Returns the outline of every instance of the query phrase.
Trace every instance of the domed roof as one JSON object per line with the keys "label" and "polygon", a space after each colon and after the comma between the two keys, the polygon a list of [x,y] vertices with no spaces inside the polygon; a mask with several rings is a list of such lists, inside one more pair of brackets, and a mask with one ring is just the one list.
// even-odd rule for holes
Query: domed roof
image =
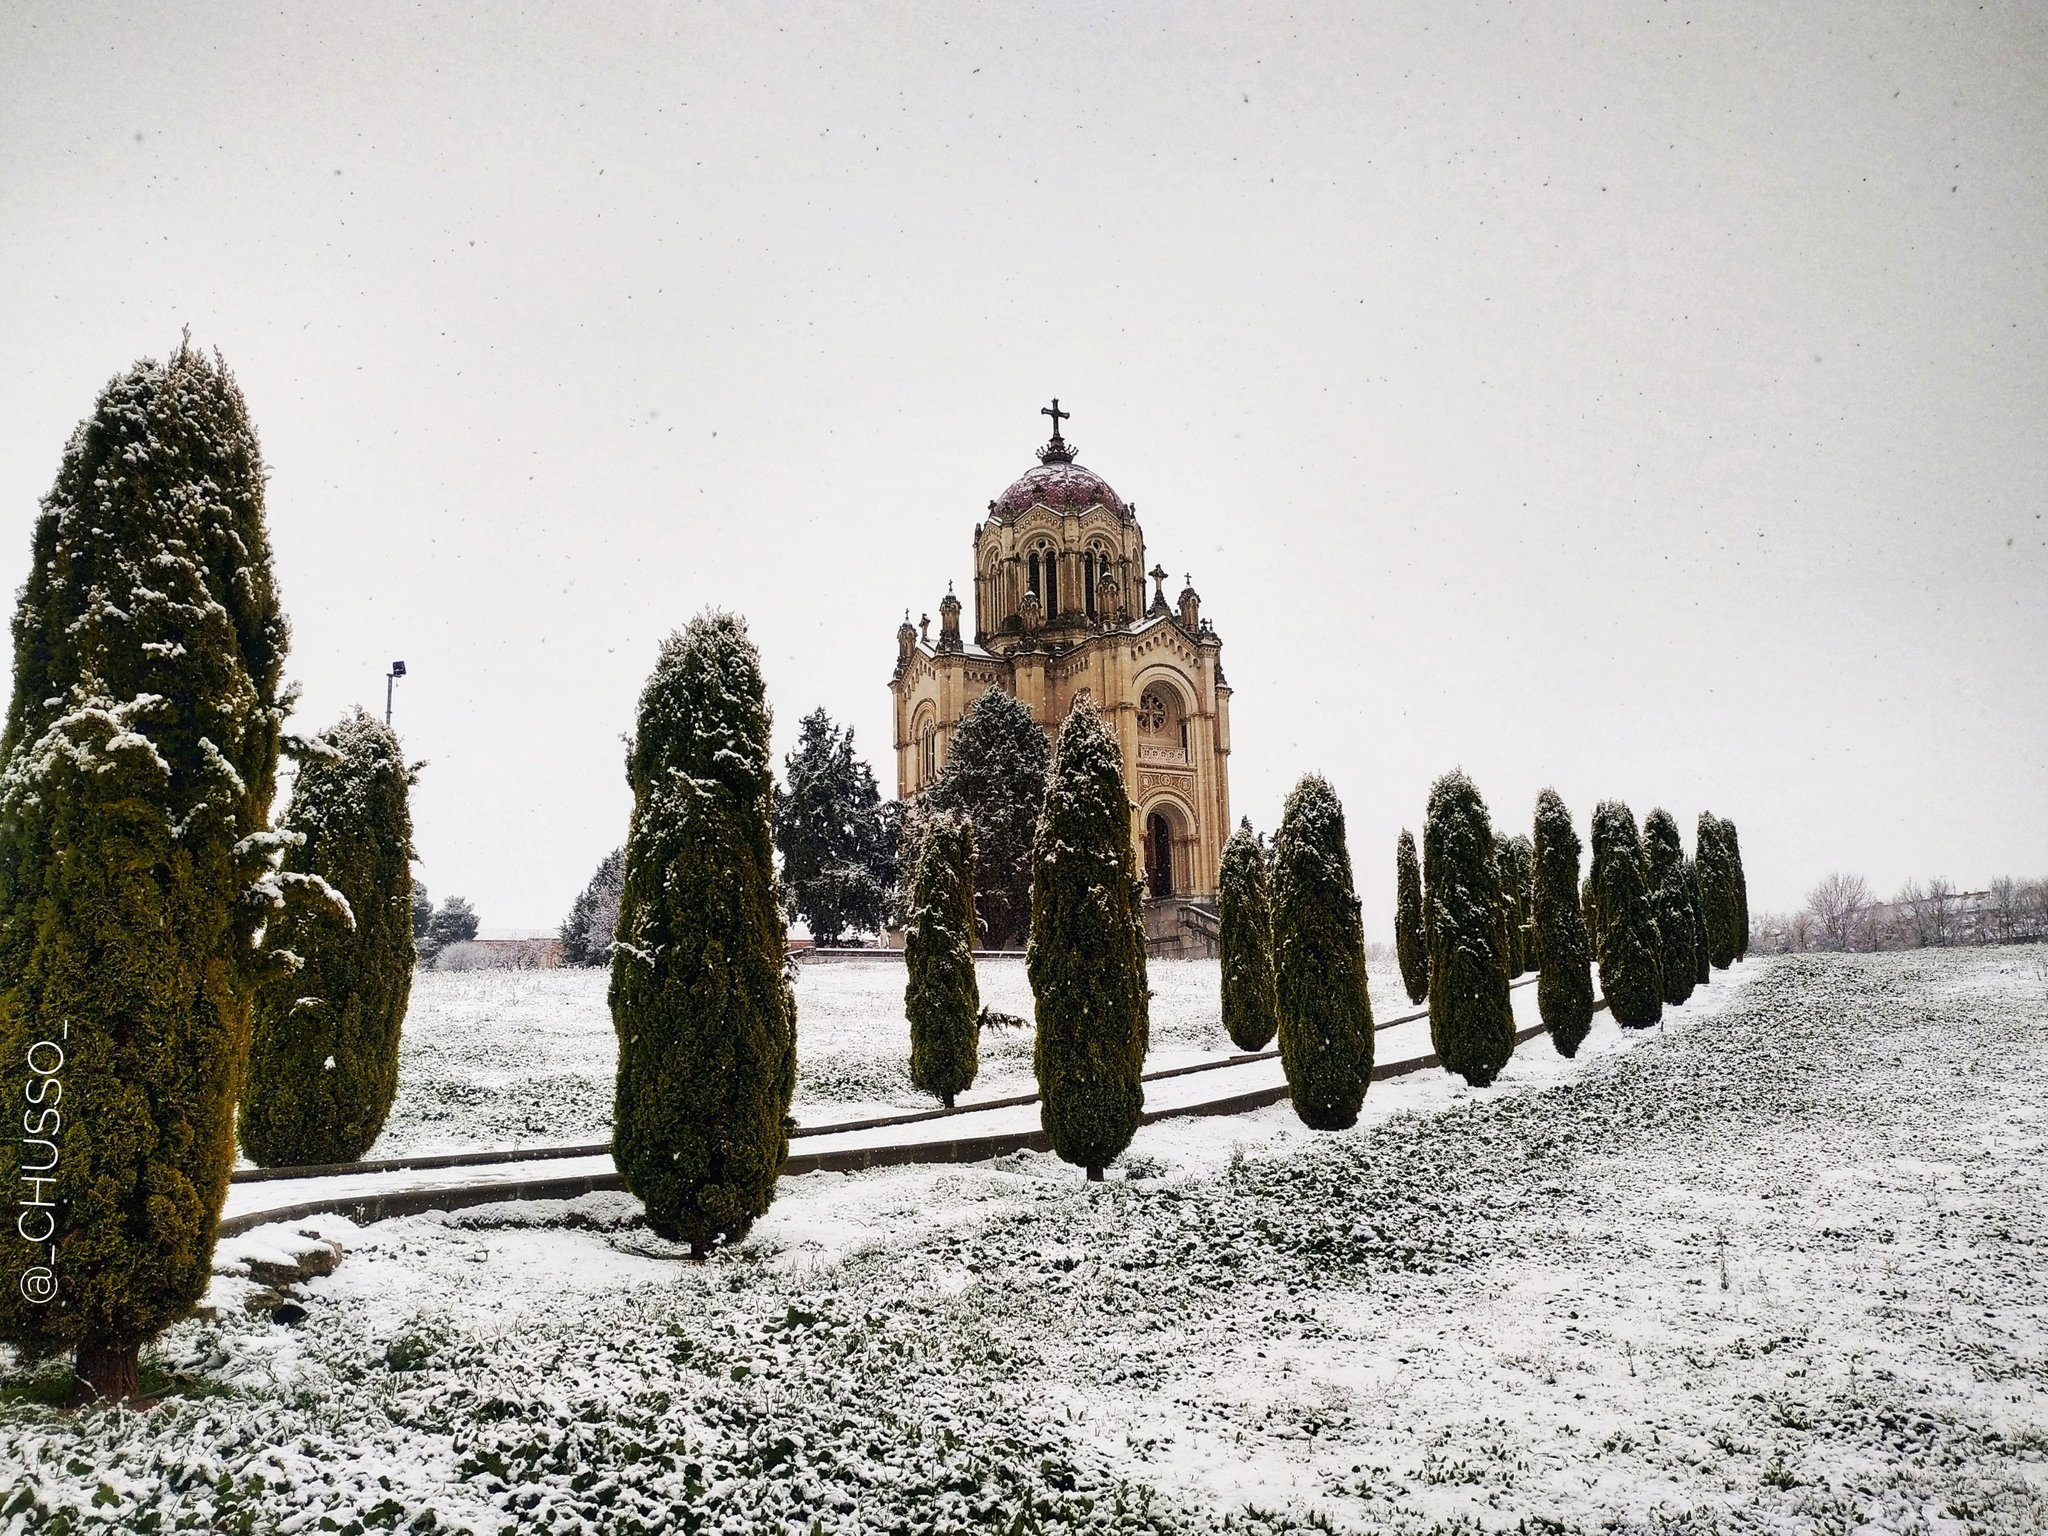
{"label": "domed roof", "polygon": [[1053,458],[1026,472],[991,505],[991,515],[1006,520],[1015,518],[1033,505],[1041,503],[1053,509],[1079,511],[1099,503],[1122,518],[1129,515],[1126,506],[1114,490],[1098,475],[1078,464]]}

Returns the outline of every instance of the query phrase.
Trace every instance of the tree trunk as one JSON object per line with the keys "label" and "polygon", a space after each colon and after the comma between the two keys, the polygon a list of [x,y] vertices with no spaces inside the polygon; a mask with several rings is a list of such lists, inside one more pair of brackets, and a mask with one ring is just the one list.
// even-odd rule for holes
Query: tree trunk
{"label": "tree trunk", "polygon": [[80,1345],[75,1353],[74,1369],[79,1381],[86,1389],[91,1399],[113,1402],[125,1402],[137,1397],[139,1388],[139,1346],[103,1343],[95,1341]]}
{"label": "tree trunk", "polygon": [[947,1110],[952,1110],[955,1106],[953,1094],[942,1095],[942,1101],[943,1107]]}
{"label": "tree trunk", "polygon": [[1086,1171],[1087,1182],[1104,1182],[1104,1170],[1098,1166],[1089,1166]]}
{"label": "tree trunk", "polygon": [[707,1241],[694,1240],[690,1243],[688,1256],[691,1262],[702,1263],[708,1260],[710,1246]]}

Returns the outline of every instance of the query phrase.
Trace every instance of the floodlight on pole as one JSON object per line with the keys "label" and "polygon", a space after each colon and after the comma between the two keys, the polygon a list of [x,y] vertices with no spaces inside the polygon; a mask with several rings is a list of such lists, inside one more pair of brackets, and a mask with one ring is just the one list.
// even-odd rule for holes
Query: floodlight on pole
{"label": "floodlight on pole", "polygon": [[396,679],[406,676],[406,663],[402,660],[397,660],[392,662],[386,677],[387,683],[386,720],[387,728],[391,723],[392,715],[393,689]]}

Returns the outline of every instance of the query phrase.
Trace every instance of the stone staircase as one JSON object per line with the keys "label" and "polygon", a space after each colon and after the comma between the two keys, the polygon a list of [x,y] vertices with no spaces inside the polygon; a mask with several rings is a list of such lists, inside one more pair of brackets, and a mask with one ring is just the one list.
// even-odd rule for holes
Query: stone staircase
{"label": "stone staircase", "polygon": [[1150,958],[1213,958],[1219,953],[1220,917],[1214,905],[1193,898],[1174,896],[1147,899],[1144,909],[1147,953]]}

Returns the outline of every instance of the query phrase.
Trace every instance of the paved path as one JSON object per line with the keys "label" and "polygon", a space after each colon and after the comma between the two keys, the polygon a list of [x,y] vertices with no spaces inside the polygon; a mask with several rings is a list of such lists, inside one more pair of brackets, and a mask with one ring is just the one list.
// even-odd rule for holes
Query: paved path
{"label": "paved path", "polygon": [[[313,1170],[243,1170],[231,1185],[219,1233],[226,1238],[265,1224],[334,1211],[361,1222],[512,1200],[561,1200],[624,1186],[607,1146],[431,1155]],[[1047,1147],[1035,1093],[943,1108],[797,1129],[784,1176],[918,1163],[974,1161]],[[1146,1073],[1145,1120],[1238,1113],[1280,1102],[1288,1095],[1276,1050]],[[1380,1024],[1375,1081],[1438,1066],[1429,1046],[1426,1013],[1410,1012]],[[1542,1033],[1532,976],[1511,990],[1519,1043]]]}

